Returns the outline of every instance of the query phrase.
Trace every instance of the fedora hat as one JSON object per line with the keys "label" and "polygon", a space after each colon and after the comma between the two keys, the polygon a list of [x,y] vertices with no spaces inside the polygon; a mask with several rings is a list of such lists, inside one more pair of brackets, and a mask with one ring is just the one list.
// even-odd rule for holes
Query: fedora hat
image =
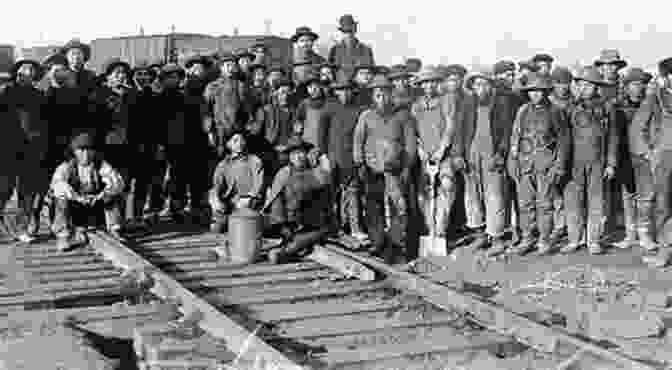
{"label": "fedora hat", "polygon": [[237,59],[247,58],[252,59],[254,59],[256,56],[247,49],[245,48],[242,48],[235,50],[234,54]]}
{"label": "fedora hat", "polygon": [[544,62],[549,63],[553,63],[554,59],[551,55],[544,53],[540,53],[535,55],[534,55],[532,59],[530,60],[534,63]]}
{"label": "fedora hat", "polygon": [[91,54],[91,50],[90,46],[78,40],[74,39],[69,41],[61,48],[61,52],[63,55],[67,55],[68,51],[72,49],[80,49],[84,55],[84,62],[89,61]]}
{"label": "fedora hat", "polygon": [[466,77],[467,71],[468,73],[467,68],[460,64],[452,64],[445,66],[445,68],[442,68],[442,74],[443,72],[445,78],[447,78],[454,75],[458,76],[460,78],[464,78],[465,75]]}
{"label": "fedora hat", "polygon": [[368,86],[368,88],[372,89],[377,88],[390,89],[394,87],[393,83],[390,80],[390,79],[382,75],[376,75]]}
{"label": "fedora hat", "polygon": [[185,73],[184,69],[179,66],[178,64],[174,63],[167,63],[162,67],[161,71],[160,78],[163,79],[167,76],[174,73],[177,73],[181,79],[185,77]]}
{"label": "fedora hat", "polygon": [[580,69],[574,78],[574,80],[581,80],[589,82],[599,86],[610,86],[615,85],[608,81],[604,80],[600,73],[595,67],[591,66],[587,66]]}
{"label": "fedora hat", "polygon": [[14,79],[16,78],[18,71],[21,67],[23,65],[27,64],[32,65],[35,71],[35,79],[39,80],[42,77],[43,69],[41,64],[35,60],[29,59],[24,59],[16,62],[12,67],[10,71],[11,78]]}
{"label": "fedora hat", "polygon": [[45,69],[49,69],[54,65],[62,65],[67,66],[68,64],[67,59],[63,54],[59,52],[60,53],[55,53],[47,56],[42,62],[42,64]]}
{"label": "fedora hat", "polygon": [[156,74],[153,68],[152,69],[153,65],[147,60],[139,60],[135,65],[132,70],[132,74],[134,74],[140,71],[147,71],[152,77],[156,77]]}
{"label": "fedora hat", "polygon": [[474,81],[479,78],[484,79],[489,82],[493,84],[494,80],[491,72],[486,71],[482,71],[480,72],[475,72],[469,75],[466,80],[465,83],[465,87],[466,87],[470,89]]}
{"label": "fedora hat", "polygon": [[615,49],[605,49],[600,52],[600,56],[593,64],[598,67],[605,64],[616,64],[618,69],[621,69],[627,66],[627,62],[621,58],[619,51]]}
{"label": "fedora hat", "polygon": [[537,90],[548,91],[553,88],[552,82],[550,77],[540,75],[535,72],[533,72],[528,75],[527,80],[527,84],[519,89],[522,91],[532,91]]}
{"label": "fedora hat", "polygon": [[82,132],[72,138],[71,143],[71,149],[73,150],[90,148],[91,149],[95,148],[95,141],[94,136],[87,132]]}
{"label": "fedora hat", "polygon": [[518,64],[518,65],[521,70],[523,69],[527,69],[533,72],[537,72],[539,69],[537,65],[532,61],[530,60],[526,60],[528,61],[520,61]]}
{"label": "fedora hat", "polygon": [[184,65],[186,69],[190,69],[194,64],[202,64],[204,67],[208,67],[212,65],[211,60],[207,57],[203,55],[197,54],[190,56],[187,60],[186,60]]}
{"label": "fedora hat", "polygon": [[114,57],[107,60],[103,66],[102,70],[103,72],[103,76],[109,76],[115,68],[121,66],[125,70],[126,74],[130,77],[132,69],[130,65],[126,62],[117,57]]}
{"label": "fedora hat", "polygon": [[292,43],[293,42],[297,42],[298,39],[302,36],[308,36],[316,40],[319,38],[319,35],[314,32],[313,32],[311,28],[306,26],[301,26],[296,29],[294,34],[291,38]]}
{"label": "fedora hat", "polygon": [[672,73],[672,57],[671,57],[661,60],[658,64],[658,66],[659,74],[665,76]]}
{"label": "fedora hat", "polygon": [[224,63],[227,62],[237,62],[237,58],[233,53],[227,52],[222,52],[218,54],[217,59],[216,59],[218,64]]}
{"label": "fedora hat", "polygon": [[501,60],[494,64],[493,69],[494,74],[497,75],[510,71],[515,72],[516,68],[516,64],[512,61],[506,60]]}
{"label": "fedora hat", "polygon": [[424,68],[414,76],[416,76],[413,83],[420,84],[427,81],[439,81],[444,80],[446,76],[442,73],[435,67],[428,66]]}
{"label": "fedora hat", "polygon": [[339,25],[338,29],[342,32],[351,32],[356,31],[357,25],[358,24],[355,20],[353,16],[350,14],[345,14],[339,18]]}

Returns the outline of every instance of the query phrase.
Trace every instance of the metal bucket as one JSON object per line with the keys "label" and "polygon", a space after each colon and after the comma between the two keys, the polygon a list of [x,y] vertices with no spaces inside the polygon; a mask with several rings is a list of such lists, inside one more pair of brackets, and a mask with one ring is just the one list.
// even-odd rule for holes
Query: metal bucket
{"label": "metal bucket", "polygon": [[262,246],[263,216],[258,212],[248,208],[242,208],[235,211],[229,216],[228,223],[228,245],[229,255],[232,261],[244,263],[253,263]]}

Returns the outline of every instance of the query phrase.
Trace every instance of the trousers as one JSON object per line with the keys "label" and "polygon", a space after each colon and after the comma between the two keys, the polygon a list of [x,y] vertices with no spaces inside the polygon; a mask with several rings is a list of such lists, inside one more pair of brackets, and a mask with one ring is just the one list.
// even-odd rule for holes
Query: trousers
{"label": "trousers", "polygon": [[68,237],[72,235],[73,228],[77,227],[92,226],[97,226],[101,224],[101,216],[104,216],[104,223],[107,229],[110,230],[120,227],[122,222],[121,207],[121,203],[122,199],[118,197],[106,203],[100,202],[93,206],[86,206],[79,203],[60,198],[55,198],[55,217],[52,226],[52,231],[59,237]]}
{"label": "trousers", "polygon": [[500,237],[504,234],[511,205],[508,201],[508,196],[510,184],[505,171],[491,170],[492,156],[487,154],[477,152],[472,154],[469,164],[469,170],[465,177],[465,184],[466,188],[465,197],[468,226],[474,228],[485,225],[487,234],[492,237]]}
{"label": "trousers", "polygon": [[543,243],[550,243],[550,236],[553,229],[553,219],[554,213],[553,202],[555,193],[551,175],[549,170],[535,170],[529,173],[522,174],[518,182],[518,197],[520,216],[519,223],[523,239],[528,240],[532,239],[535,228],[539,234],[539,241]]}
{"label": "trousers", "polygon": [[579,244],[585,241],[588,244],[599,242],[603,234],[604,216],[604,182],[603,178],[604,166],[602,162],[594,161],[573,164],[571,177],[565,188],[565,205],[569,242]]}

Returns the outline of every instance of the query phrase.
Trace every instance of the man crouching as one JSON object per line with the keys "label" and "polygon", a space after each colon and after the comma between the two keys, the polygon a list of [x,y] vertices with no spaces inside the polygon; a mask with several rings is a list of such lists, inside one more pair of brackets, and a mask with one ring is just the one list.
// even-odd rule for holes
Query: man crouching
{"label": "man crouching", "polygon": [[[74,157],[58,166],[52,178],[51,188],[55,199],[55,218],[52,228],[57,237],[57,246],[60,251],[88,242],[83,231],[85,226],[89,225],[92,219],[97,224],[101,211],[104,213],[107,230],[116,238],[120,238],[121,224],[120,200],[124,187],[124,182],[119,172],[112,168],[110,164],[99,158],[95,149],[93,136],[87,133],[83,133],[74,137],[71,143],[71,147]],[[72,235],[73,227],[76,232]]]}

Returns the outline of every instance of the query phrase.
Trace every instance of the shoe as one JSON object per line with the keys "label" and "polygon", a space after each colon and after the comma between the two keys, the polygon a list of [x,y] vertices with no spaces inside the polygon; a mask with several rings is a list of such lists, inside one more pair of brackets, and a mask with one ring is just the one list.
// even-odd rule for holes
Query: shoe
{"label": "shoe", "polygon": [[62,252],[66,251],[70,249],[72,245],[71,241],[69,237],[57,237],[56,246],[58,251]]}
{"label": "shoe", "polygon": [[576,252],[579,248],[580,250],[581,244],[579,243],[571,243],[570,241],[570,243],[560,249],[560,252],[564,254],[568,254]]}
{"label": "shoe", "polygon": [[639,245],[644,249],[649,252],[651,252],[655,251],[659,249],[659,245],[655,241],[651,235],[651,234],[647,229],[643,229],[638,231],[639,241]]}
{"label": "shoe", "polygon": [[672,251],[665,249],[661,249],[657,254],[653,255],[646,255],[642,257],[642,261],[650,267],[655,268],[662,268],[667,266],[670,262],[672,255]]}
{"label": "shoe", "polygon": [[35,241],[36,239],[35,237],[27,233],[23,233],[18,236],[17,239],[19,242],[29,244]]}
{"label": "shoe", "polygon": [[509,254],[513,254],[517,255],[522,256],[530,252],[534,249],[535,245],[534,241],[530,239],[525,239],[520,242],[520,243],[513,247],[509,249]]}
{"label": "shoe", "polygon": [[604,252],[604,250],[602,246],[598,243],[590,243],[588,246],[589,253],[593,255],[597,255],[605,253]]}
{"label": "shoe", "polygon": [[538,242],[537,245],[537,252],[538,254],[543,256],[548,255],[551,253],[552,249],[552,244],[547,242]]}
{"label": "shoe", "polygon": [[486,256],[489,257],[494,257],[506,252],[507,248],[507,246],[505,242],[500,238],[494,238],[491,244],[491,246],[486,252]]}
{"label": "shoe", "polygon": [[638,245],[638,240],[636,231],[632,230],[627,230],[626,233],[625,238],[621,241],[613,244],[618,248],[621,249],[628,249]]}

